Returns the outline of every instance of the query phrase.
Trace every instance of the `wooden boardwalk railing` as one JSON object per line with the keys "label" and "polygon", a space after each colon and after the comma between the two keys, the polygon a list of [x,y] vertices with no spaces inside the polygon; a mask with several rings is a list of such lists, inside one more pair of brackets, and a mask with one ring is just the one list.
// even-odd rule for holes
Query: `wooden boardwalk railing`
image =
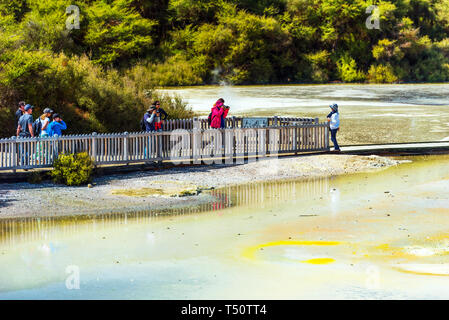
{"label": "wooden boardwalk railing", "polygon": [[238,127],[223,129],[201,129],[202,122],[192,122],[192,129],[177,129],[172,131],[144,133],[97,134],[83,135],[74,135],[46,138],[13,138],[0,140],[0,170],[14,170],[52,167],[54,160],[62,153],[70,153],[87,152],[93,159],[96,165],[113,164],[126,164],[144,162],[168,161],[198,164],[209,161],[229,161],[247,156],[255,156],[262,157],[288,153],[294,153],[329,150],[329,131],[327,123],[308,122],[301,124],[278,126],[263,128],[244,128]]}
{"label": "wooden boardwalk railing", "polygon": [[[178,129],[193,129],[193,123],[197,120],[199,124],[199,128],[204,130],[210,128],[208,123],[207,118],[195,118],[191,119],[180,119],[166,120],[164,124],[164,131],[172,131]],[[307,124],[318,123],[318,119],[316,118],[286,117],[279,117],[276,116],[267,118],[268,122],[268,127],[279,126],[284,126],[300,124]],[[234,116],[225,118],[225,128],[239,128],[243,127],[243,117],[237,117]]]}

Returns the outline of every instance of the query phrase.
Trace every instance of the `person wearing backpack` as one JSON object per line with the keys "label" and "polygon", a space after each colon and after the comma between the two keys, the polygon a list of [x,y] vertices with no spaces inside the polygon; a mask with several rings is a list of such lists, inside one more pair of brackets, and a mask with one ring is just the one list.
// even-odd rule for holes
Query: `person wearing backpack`
{"label": "person wearing backpack", "polygon": [[51,119],[53,112],[54,111],[49,108],[45,108],[42,115],[36,120],[39,120],[40,124],[40,131],[38,135],[38,136],[43,137],[47,137],[49,136],[47,130],[47,128],[51,122]]}
{"label": "person wearing backpack", "polygon": [[16,112],[15,111],[16,122],[17,126],[21,116],[25,113],[25,109],[26,103],[24,101],[20,101],[18,104],[18,108]]}
{"label": "person wearing backpack", "polygon": [[224,122],[224,118],[225,119],[229,111],[229,107],[225,106],[224,103],[224,99],[220,98],[214,105],[208,118],[208,122],[209,122],[211,128],[219,129],[225,127]]}
{"label": "person wearing backpack", "polygon": [[[48,127],[51,122],[51,116],[53,112],[54,111],[48,108],[45,108],[42,115],[38,118],[37,118],[33,124],[34,137],[38,137],[43,138],[49,137],[47,130]],[[38,142],[36,150],[35,159],[39,161],[44,155],[43,147],[42,142]]]}
{"label": "person wearing backpack", "polygon": [[141,130],[147,132],[154,132],[155,130],[155,126],[156,116],[157,112],[155,107],[154,106],[150,106],[146,113],[144,115],[142,120],[141,121]]}

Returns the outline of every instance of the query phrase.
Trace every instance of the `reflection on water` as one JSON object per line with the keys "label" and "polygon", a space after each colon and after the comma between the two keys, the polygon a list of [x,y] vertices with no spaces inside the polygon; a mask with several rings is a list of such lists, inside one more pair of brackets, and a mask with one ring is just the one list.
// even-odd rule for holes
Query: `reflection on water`
{"label": "reflection on water", "polygon": [[231,106],[231,115],[266,116],[304,116],[323,119],[329,112],[329,104],[338,103],[340,107],[342,129],[340,133],[341,144],[359,144],[422,141],[437,141],[449,138],[449,118],[447,97],[449,93],[449,84],[410,84],[406,85],[313,85],[291,86],[242,86],[226,87],[220,86],[183,88],[166,90],[168,92],[178,94],[188,102],[194,110],[206,116],[218,96],[225,98],[227,104]]}
{"label": "reflection on water", "polygon": [[286,201],[302,197],[311,197],[327,193],[329,188],[329,178],[320,178],[302,182],[295,181],[271,182],[231,186],[216,190],[209,191],[215,200],[209,203],[194,206],[161,210],[131,211],[124,213],[113,213],[97,215],[89,215],[73,217],[40,217],[0,219],[0,244],[4,247],[13,247],[23,242],[47,240],[51,240],[58,236],[74,235],[86,232],[91,233],[102,232],[105,228],[119,232],[130,223],[144,225],[158,220],[169,219],[175,219],[180,216],[200,214],[212,214],[223,215],[226,209],[232,207],[256,207],[263,208],[265,204],[275,201]]}
{"label": "reflection on water", "polygon": [[[368,298],[449,298],[449,234],[447,230],[449,223],[449,156],[413,158],[414,162],[376,172],[299,182],[292,181],[252,184],[210,191],[216,200],[206,206],[168,212],[139,212],[64,219],[1,220],[0,263],[0,299],[50,298],[95,299],[101,298],[122,299],[231,299]],[[81,273],[80,290],[68,290],[65,285],[67,267],[78,267]],[[374,286],[370,277],[373,269],[378,276]]]}

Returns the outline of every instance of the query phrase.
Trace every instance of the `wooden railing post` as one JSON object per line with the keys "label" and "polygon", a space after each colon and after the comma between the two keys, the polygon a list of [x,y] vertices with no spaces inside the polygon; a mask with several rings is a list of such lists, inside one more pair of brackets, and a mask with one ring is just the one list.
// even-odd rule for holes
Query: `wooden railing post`
{"label": "wooden railing post", "polygon": [[157,142],[158,146],[157,151],[157,158],[160,159],[156,162],[160,165],[162,164],[163,160],[163,151],[162,147],[163,139],[162,133],[158,132],[157,135]]}
{"label": "wooden railing post", "polygon": [[92,147],[91,156],[93,159],[95,166],[97,162],[97,133],[95,132],[93,132],[91,136],[92,142]]}
{"label": "wooden railing post", "polygon": [[193,164],[201,164],[201,159],[200,161],[201,155],[202,145],[201,128],[201,124],[196,116],[193,120],[192,141],[192,145],[191,143],[192,149],[192,156]]}
{"label": "wooden railing post", "polygon": [[16,173],[17,161],[19,149],[17,143],[15,135],[11,140],[10,155],[11,163],[13,168],[13,172]]}
{"label": "wooden railing post", "polygon": [[[124,149],[124,154],[123,159],[124,161],[128,161],[128,144],[129,134],[128,132],[124,132],[124,143],[123,147]],[[128,162],[127,165],[129,164]]]}
{"label": "wooden railing post", "polygon": [[55,139],[55,146],[54,150],[55,156],[53,160],[53,161],[58,158],[59,154],[59,136],[56,134],[54,135]]}
{"label": "wooden railing post", "polygon": [[273,118],[273,126],[276,127],[278,126],[278,118],[279,117],[275,116]]}

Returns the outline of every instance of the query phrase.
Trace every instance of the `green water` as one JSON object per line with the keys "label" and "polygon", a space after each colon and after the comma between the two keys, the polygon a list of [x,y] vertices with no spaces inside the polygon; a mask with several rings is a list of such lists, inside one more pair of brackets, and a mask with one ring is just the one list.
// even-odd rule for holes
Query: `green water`
{"label": "green water", "polygon": [[[449,232],[447,228],[449,220],[449,156],[413,158],[413,162],[382,171],[300,182],[292,181],[246,185],[215,191],[216,202],[206,207],[177,213],[171,216],[145,212],[59,220],[47,219],[0,220],[0,299],[222,299],[373,298],[449,298]],[[73,289],[73,276],[79,274],[79,289]]]}

